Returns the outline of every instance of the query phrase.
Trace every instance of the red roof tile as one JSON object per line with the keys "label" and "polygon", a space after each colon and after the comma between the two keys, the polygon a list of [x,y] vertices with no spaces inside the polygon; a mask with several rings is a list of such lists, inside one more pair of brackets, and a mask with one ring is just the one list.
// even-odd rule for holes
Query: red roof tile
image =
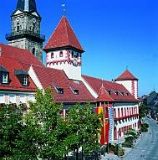
{"label": "red roof tile", "polygon": [[97,101],[102,102],[110,102],[114,100],[108,95],[108,93],[105,88],[103,84],[102,84],[101,88],[99,90],[99,95],[97,99]]}
{"label": "red roof tile", "polygon": [[45,50],[55,49],[63,47],[72,47],[76,49],[80,52],[83,52],[83,49],[80,44],[76,36],[67,19],[65,16],[63,16],[60,21],[58,25],[57,26],[57,27],[51,36],[49,40],[44,49]]}
{"label": "red roof tile", "polygon": [[115,79],[116,81],[123,80],[138,80],[129,70],[125,70],[119,77]]}
{"label": "red roof tile", "polygon": [[100,86],[103,84],[105,88],[106,92],[110,93],[109,95],[114,101],[121,102],[137,102],[137,101],[129,92],[123,85],[115,83],[116,82],[105,81],[104,79],[104,81],[100,79],[92,77],[86,76],[84,75],[83,77],[89,84],[99,96]]}
{"label": "red roof tile", "polygon": [[0,90],[9,90],[14,91],[31,92],[35,92],[36,88],[35,84],[33,82],[29,76],[29,85],[27,86],[23,86],[20,82],[16,75],[15,74],[15,70],[22,70],[27,71],[20,62],[12,58],[6,57],[1,56],[0,59],[0,65],[4,67],[9,73],[9,77],[10,83],[8,84],[0,84]]}
{"label": "red roof tile", "polygon": [[6,57],[12,58],[20,62],[21,64],[22,62],[24,66],[25,65],[26,68],[29,68],[30,65],[38,65],[42,66],[40,65],[44,66],[43,65],[32,53],[27,50],[21,49],[14,47],[8,45],[0,44],[1,54],[1,56]]}
{"label": "red roof tile", "polygon": [[[39,80],[44,88],[45,88],[51,87],[52,89],[54,98],[56,102],[74,103],[77,102],[91,102],[95,101],[95,100],[84,85],[81,81],[77,81],[69,80],[64,71],[50,68],[33,66],[33,68]],[[64,94],[61,94],[57,93],[55,87],[59,87],[63,88],[64,92]],[[73,89],[78,90],[78,94],[74,94],[72,90]]]}

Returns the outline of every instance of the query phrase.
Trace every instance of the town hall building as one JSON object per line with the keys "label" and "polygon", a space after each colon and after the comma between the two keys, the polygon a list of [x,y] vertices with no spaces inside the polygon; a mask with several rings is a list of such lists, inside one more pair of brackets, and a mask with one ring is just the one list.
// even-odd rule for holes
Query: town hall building
{"label": "town hall building", "polygon": [[[89,102],[93,105],[97,113],[103,113],[103,120],[104,124],[102,128],[100,143],[103,144],[116,142],[120,138],[122,138],[127,131],[131,128],[138,130],[139,119],[138,96],[138,79],[128,70],[125,71],[113,81],[108,81],[82,74],[82,55],[85,54],[83,49],[74,32],[66,16],[63,16],[43,48],[43,42],[45,41],[45,37],[40,32],[40,26],[41,18],[39,13],[38,13],[35,0],[18,0],[16,9],[11,16],[12,25],[11,28],[11,33],[6,35],[6,39],[8,40],[8,44],[0,44],[0,104],[8,104],[12,103],[19,104],[28,104],[29,101],[35,101],[35,93],[36,89],[45,89],[49,87],[52,89],[53,96],[56,103],[63,103],[64,108],[63,113],[76,103],[83,104]],[[42,48],[46,54],[46,67],[42,62],[41,56],[42,54]]]}

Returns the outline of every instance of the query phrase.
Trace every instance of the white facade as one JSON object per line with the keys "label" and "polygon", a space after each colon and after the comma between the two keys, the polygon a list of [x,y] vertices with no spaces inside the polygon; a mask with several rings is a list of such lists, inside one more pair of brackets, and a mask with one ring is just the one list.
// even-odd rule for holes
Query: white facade
{"label": "white facade", "polygon": [[119,80],[121,81],[116,81],[116,83],[121,84],[137,99],[138,97],[138,81],[136,80]]}
{"label": "white facade", "polygon": [[[47,62],[47,67],[61,70],[64,70],[65,73],[69,79],[77,80],[81,80],[81,53],[78,53],[72,50],[59,50],[57,51],[52,51],[47,53],[46,64]],[[75,54],[76,54],[76,57],[72,55]]]}
{"label": "white facade", "polygon": [[114,132],[115,132],[114,139],[117,140],[120,138],[122,138],[128,129],[131,128],[137,131],[138,131],[139,127],[138,125],[139,121],[139,109],[138,104],[126,103],[117,103],[113,105],[114,109],[114,121],[115,119]]}
{"label": "white facade", "polygon": [[20,92],[4,91],[2,92],[0,92],[0,104],[17,104],[17,105],[26,103],[27,105],[29,101],[35,101],[35,97],[34,93],[30,93],[24,92],[25,93]]}

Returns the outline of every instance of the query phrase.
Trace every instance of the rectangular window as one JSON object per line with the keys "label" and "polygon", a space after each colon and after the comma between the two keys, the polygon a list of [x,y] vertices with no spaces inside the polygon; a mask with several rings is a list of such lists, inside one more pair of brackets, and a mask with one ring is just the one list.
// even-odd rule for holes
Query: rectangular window
{"label": "rectangular window", "polygon": [[7,84],[8,82],[8,73],[2,73],[2,82],[3,84]]}

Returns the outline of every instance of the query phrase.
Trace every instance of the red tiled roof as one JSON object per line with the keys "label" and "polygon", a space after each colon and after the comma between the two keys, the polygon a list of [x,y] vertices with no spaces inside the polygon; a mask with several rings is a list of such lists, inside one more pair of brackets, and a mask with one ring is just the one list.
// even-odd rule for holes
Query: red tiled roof
{"label": "red tiled roof", "polygon": [[9,90],[14,91],[31,92],[35,92],[36,88],[35,84],[33,82],[29,76],[29,85],[27,86],[23,86],[20,82],[16,75],[15,74],[15,70],[22,70],[27,71],[20,62],[15,59],[7,57],[5,57],[1,56],[0,59],[0,65],[4,67],[9,73],[9,77],[10,83],[8,84],[0,84],[0,90]]}
{"label": "red tiled roof", "polygon": [[[54,98],[56,102],[74,103],[77,102],[91,102],[95,101],[95,100],[89,92],[85,86],[81,81],[77,81],[69,80],[64,71],[50,68],[43,67],[33,66],[33,68],[36,74],[43,87],[46,88],[51,87],[52,89]],[[61,94],[57,93],[55,87],[59,87],[63,88],[64,92],[64,94]],[[78,90],[78,94],[75,95],[72,91],[72,89]]]}
{"label": "red tiled roof", "polygon": [[137,101],[129,92],[123,85],[115,83],[116,82],[105,81],[104,79],[104,81],[100,79],[92,77],[86,76],[84,75],[83,77],[89,84],[99,96],[100,86],[103,84],[105,88],[105,89],[108,93],[110,92],[109,96],[115,101],[122,102],[137,102]]}
{"label": "red tiled roof", "polygon": [[119,77],[115,79],[116,81],[123,80],[138,80],[129,70],[125,70]]}
{"label": "red tiled roof", "polygon": [[60,21],[58,25],[57,26],[57,27],[51,36],[44,49],[44,50],[48,50],[53,49],[64,47],[72,47],[76,49],[80,52],[83,52],[83,49],[78,40],[76,36],[67,19],[65,16],[63,16]]}
{"label": "red tiled roof", "polygon": [[42,66],[40,65],[44,66],[43,65],[32,53],[27,50],[21,49],[14,47],[8,45],[0,44],[1,54],[1,56],[6,57],[12,58],[20,62],[21,64],[22,62],[24,67],[25,66],[27,68],[29,68],[30,65],[38,65]]}
{"label": "red tiled roof", "polygon": [[105,88],[103,84],[102,84],[101,88],[99,90],[99,95],[97,99],[97,101],[102,102],[110,102],[114,100],[108,95],[108,93]]}

